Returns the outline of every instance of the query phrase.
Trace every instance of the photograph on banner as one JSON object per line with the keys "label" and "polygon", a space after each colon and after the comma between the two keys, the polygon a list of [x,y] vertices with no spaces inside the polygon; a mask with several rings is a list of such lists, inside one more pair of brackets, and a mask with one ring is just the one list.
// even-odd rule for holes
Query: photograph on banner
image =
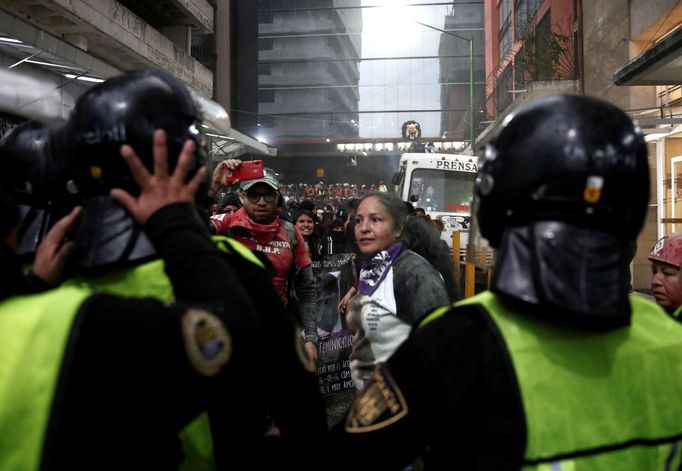
{"label": "photograph on banner", "polygon": [[317,371],[319,388],[325,400],[330,427],[340,420],[352,403],[356,390],[351,374],[349,360],[352,347],[352,332],[346,324],[345,314],[338,309],[339,301],[354,283],[356,278],[353,253],[341,253],[325,256],[321,260],[313,261],[313,270],[318,280],[318,331],[319,337]]}

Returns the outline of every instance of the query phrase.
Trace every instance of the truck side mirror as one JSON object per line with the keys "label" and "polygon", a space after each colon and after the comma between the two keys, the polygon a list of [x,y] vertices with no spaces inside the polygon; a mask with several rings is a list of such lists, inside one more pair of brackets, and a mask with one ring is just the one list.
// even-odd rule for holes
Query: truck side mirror
{"label": "truck side mirror", "polygon": [[401,185],[404,179],[404,173],[400,172],[395,172],[392,177],[391,182],[394,185]]}

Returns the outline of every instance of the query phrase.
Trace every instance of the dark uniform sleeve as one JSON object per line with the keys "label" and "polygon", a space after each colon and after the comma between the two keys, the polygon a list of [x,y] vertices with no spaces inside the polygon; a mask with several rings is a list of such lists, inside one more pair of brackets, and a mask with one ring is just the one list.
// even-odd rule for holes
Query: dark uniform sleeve
{"label": "dark uniform sleeve", "polygon": [[354,451],[343,455],[339,468],[399,470],[421,458],[429,469],[519,469],[525,443],[525,434],[522,408],[512,369],[500,337],[486,313],[477,312],[476,307],[452,311],[422,328],[415,330],[387,362],[375,369],[372,379],[358,396],[345,421],[334,430],[332,441],[342,449]]}

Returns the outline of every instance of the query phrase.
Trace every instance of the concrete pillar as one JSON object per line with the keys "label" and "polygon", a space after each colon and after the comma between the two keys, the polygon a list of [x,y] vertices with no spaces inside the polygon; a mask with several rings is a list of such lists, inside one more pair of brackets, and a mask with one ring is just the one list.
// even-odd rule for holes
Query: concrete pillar
{"label": "concrete pillar", "polygon": [[216,3],[214,25],[216,48],[216,63],[214,75],[214,100],[220,104],[227,110],[230,115],[232,82],[231,77],[232,66],[231,47],[231,0],[217,0]]}

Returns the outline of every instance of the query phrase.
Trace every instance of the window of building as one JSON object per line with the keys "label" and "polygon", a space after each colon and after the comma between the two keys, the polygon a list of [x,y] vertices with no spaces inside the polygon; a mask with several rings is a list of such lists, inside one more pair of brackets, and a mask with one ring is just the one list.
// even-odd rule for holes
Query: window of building
{"label": "window of building", "polygon": [[259,90],[258,93],[258,102],[261,103],[274,103],[275,93],[274,95],[274,90]]}
{"label": "window of building", "polygon": [[499,58],[501,62],[507,53],[511,50],[512,42],[511,13],[511,0],[502,0],[498,8],[499,30]]}
{"label": "window of building", "polygon": [[[540,57],[550,57],[550,49],[552,41],[552,34],[550,20],[551,15],[549,10],[548,10],[536,27],[535,36],[536,34],[536,54]],[[540,80],[547,80],[552,79],[555,72],[553,67],[549,67],[556,64],[551,63],[546,67],[540,68],[538,78]]]}
{"label": "window of building", "polygon": [[533,20],[538,9],[544,0],[515,0],[515,11],[514,15],[515,21],[515,37],[517,41],[531,20]]}
{"label": "window of building", "polygon": [[495,102],[498,114],[502,113],[512,102],[512,94],[508,92],[513,89],[513,85],[512,81],[513,77],[512,72],[512,67],[506,67],[505,69],[496,80],[495,98]]}
{"label": "window of building", "polygon": [[273,48],[273,39],[271,38],[259,38],[259,45],[258,49],[261,51],[272,50]]}
{"label": "window of building", "polygon": [[273,22],[273,16],[271,11],[266,10],[264,11],[259,11],[259,24],[272,24]]}
{"label": "window of building", "polygon": [[272,70],[271,69],[271,64],[264,64],[262,63],[258,65],[258,74],[261,75],[271,75]]}

